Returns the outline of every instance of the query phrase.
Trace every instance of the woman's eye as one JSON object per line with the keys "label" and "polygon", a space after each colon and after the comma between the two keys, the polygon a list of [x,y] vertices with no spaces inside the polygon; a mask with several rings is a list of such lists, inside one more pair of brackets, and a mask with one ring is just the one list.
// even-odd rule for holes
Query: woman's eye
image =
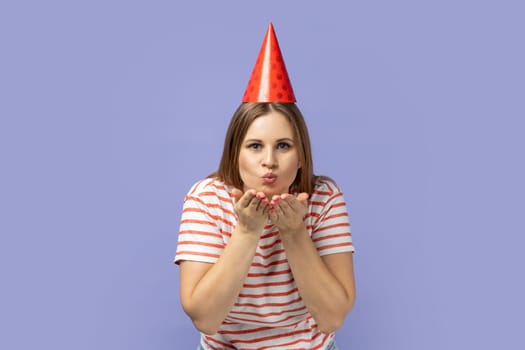
{"label": "woman's eye", "polygon": [[277,149],[285,150],[290,148],[291,147],[290,144],[283,142],[282,142],[277,145]]}
{"label": "woman's eye", "polygon": [[261,147],[261,145],[257,143],[253,143],[253,144],[248,145],[248,148],[255,150],[259,150]]}

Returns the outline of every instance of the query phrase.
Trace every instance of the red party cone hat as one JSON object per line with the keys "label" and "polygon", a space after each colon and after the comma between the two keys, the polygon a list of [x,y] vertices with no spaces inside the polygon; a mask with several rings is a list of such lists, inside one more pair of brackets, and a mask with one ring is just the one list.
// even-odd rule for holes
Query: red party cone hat
{"label": "red party cone hat", "polygon": [[272,23],[270,23],[250,79],[241,102],[272,102],[295,103],[296,99],[292,88]]}

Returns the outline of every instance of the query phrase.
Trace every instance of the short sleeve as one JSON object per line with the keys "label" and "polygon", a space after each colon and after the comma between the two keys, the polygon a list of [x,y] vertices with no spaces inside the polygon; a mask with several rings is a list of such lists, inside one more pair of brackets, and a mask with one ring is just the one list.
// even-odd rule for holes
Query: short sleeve
{"label": "short sleeve", "polygon": [[213,211],[217,207],[214,201],[214,196],[194,194],[186,196],[183,207],[177,246],[176,255],[174,261],[177,264],[184,260],[188,260],[201,262],[214,263],[218,260],[225,246],[225,244],[216,220],[217,215]]}
{"label": "short sleeve", "polygon": [[322,199],[316,201],[316,204],[320,209],[313,224],[311,238],[318,251],[321,256],[330,254],[355,251],[352,240],[351,234],[349,217],[344,198],[342,193],[335,183],[328,184],[329,190],[317,191],[322,194]]}

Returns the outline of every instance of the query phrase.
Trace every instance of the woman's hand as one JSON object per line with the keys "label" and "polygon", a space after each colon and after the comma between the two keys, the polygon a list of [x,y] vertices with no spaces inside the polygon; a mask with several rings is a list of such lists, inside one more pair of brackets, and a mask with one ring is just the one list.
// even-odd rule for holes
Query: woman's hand
{"label": "woman's hand", "polygon": [[268,202],[264,193],[262,192],[257,192],[251,189],[246,191],[245,193],[238,189],[233,189],[232,194],[235,199],[234,209],[238,217],[238,228],[245,233],[254,233],[261,234],[265,225],[267,225],[269,208],[268,207]]}
{"label": "woman's hand", "polygon": [[308,206],[308,194],[303,192],[296,197],[290,194],[274,195],[270,203],[270,208],[272,208],[269,212],[269,216],[272,223],[278,227],[281,233],[295,232],[304,229],[305,226],[304,221],[304,216],[306,215]]}

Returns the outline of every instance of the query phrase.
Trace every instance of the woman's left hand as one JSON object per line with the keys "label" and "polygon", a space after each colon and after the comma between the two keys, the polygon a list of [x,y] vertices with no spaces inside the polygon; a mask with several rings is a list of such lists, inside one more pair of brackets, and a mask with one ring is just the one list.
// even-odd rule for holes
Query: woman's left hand
{"label": "woman's left hand", "polygon": [[304,220],[304,216],[306,215],[308,206],[308,194],[303,192],[296,197],[290,194],[275,195],[270,202],[270,210],[269,215],[271,222],[277,226],[281,233],[294,232],[302,229],[305,227]]}

